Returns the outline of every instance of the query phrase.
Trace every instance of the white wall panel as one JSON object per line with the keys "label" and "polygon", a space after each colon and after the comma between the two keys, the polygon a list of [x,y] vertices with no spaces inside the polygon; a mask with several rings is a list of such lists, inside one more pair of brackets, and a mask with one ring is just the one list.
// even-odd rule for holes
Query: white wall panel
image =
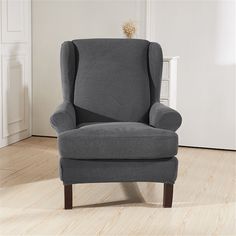
{"label": "white wall panel", "polygon": [[28,27],[30,19],[29,10],[30,12],[30,1],[26,0],[3,0],[2,3],[2,41],[3,43],[16,42],[24,42],[28,41],[29,27]]}
{"label": "white wall panel", "polygon": [[0,1],[1,23],[2,27],[0,33],[1,37],[0,50],[0,126],[0,147],[4,146],[30,136],[31,134],[31,4],[30,0],[5,0]]}
{"label": "white wall panel", "polygon": [[11,135],[24,131],[28,128],[28,109],[27,84],[25,70],[26,62],[24,56],[12,56],[8,57],[2,57],[2,65],[3,83],[2,81],[3,89],[2,99],[3,113],[3,138],[9,137]]}

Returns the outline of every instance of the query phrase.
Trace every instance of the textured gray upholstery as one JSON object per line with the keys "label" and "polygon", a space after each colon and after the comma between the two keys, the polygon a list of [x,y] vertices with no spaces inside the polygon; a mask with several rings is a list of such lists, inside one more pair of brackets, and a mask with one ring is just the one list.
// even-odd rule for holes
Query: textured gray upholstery
{"label": "textured gray upholstery", "polygon": [[60,63],[61,67],[61,75],[62,85],[63,97],[64,101],[67,101],[73,103],[74,97],[74,87],[76,72],[77,68],[76,61],[77,63],[76,55],[76,51],[73,43],[68,41],[62,44],[61,49],[61,59]]}
{"label": "textured gray upholstery", "polygon": [[109,123],[105,123],[85,125],[80,128],[61,133],[58,138],[59,149],[61,157],[65,158],[80,159],[152,159],[156,159],[173,157],[177,154],[178,140],[177,134],[172,131],[154,128],[142,123],[132,122],[113,122]]}
{"label": "textured gray upholstery", "polygon": [[177,176],[178,162],[177,158],[173,157],[168,159],[160,160],[80,160],[68,159],[60,158],[60,177],[64,184],[86,183],[109,182],[151,182],[174,183]]}
{"label": "textured gray upholstery", "polygon": [[134,121],[147,122],[148,118],[148,113],[150,105],[150,94],[147,57],[149,42],[145,40],[101,39],[92,39],[88,40],[73,40],[79,56],[78,67],[78,71],[76,77],[74,92],[74,102],[80,123],[97,121],[96,117],[89,116],[88,112],[97,114],[100,117],[104,117],[99,121]]}
{"label": "textured gray upholstery", "polygon": [[61,179],[65,184],[95,182],[134,181],[151,181],[169,183],[174,183],[177,175],[178,162],[175,157],[178,145],[178,136],[174,131],[181,125],[181,116],[175,111],[159,103],[163,59],[161,47],[156,43],[151,43],[145,40],[129,39],[86,39],[64,42],[61,48],[61,70],[63,97],[63,101],[51,118],[51,123],[58,133],[58,143],[60,155],[60,161]]}
{"label": "textured gray upholstery", "polygon": [[180,114],[176,111],[158,102],[157,102],[153,104],[150,110],[149,117],[149,124],[157,128],[164,129],[175,131],[179,128],[182,122],[182,118]]}
{"label": "textured gray upholstery", "polygon": [[148,60],[149,69],[150,85],[150,94],[151,94],[150,98],[151,104],[152,104],[157,101],[160,101],[160,97],[161,81],[162,74],[163,60],[162,50],[159,44],[151,42],[149,45]]}
{"label": "textured gray upholstery", "polygon": [[75,111],[73,105],[70,103],[65,101],[60,105],[58,107],[55,112],[51,117],[50,119],[52,127],[56,130],[58,134],[64,131],[65,131],[77,128],[76,127],[76,122]]}

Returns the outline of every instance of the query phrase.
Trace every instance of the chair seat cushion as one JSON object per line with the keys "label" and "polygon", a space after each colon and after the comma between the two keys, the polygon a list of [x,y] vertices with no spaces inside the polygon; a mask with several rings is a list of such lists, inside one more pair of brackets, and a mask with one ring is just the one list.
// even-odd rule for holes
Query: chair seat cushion
{"label": "chair seat cushion", "polygon": [[175,132],[167,130],[155,128],[145,124],[136,122],[111,122],[107,123],[94,123],[86,125],[83,125],[79,128],[61,133],[58,138],[58,144],[61,158],[78,159],[152,159],[168,158],[173,157],[177,154],[178,142],[178,137]]}

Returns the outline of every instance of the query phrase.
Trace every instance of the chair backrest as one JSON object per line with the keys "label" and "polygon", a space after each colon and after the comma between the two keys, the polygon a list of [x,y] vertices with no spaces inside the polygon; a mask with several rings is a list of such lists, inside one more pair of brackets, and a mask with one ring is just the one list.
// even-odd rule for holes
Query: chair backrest
{"label": "chair backrest", "polygon": [[64,42],[61,49],[61,67],[63,95],[64,100],[73,103],[77,114],[77,123],[92,122],[123,121],[138,122],[142,122],[146,123],[148,119],[148,114],[150,107],[155,101],[159,101],[163,59],[160,45],[156,43],[150,43],[149,41],[136,39],[83,39]]}

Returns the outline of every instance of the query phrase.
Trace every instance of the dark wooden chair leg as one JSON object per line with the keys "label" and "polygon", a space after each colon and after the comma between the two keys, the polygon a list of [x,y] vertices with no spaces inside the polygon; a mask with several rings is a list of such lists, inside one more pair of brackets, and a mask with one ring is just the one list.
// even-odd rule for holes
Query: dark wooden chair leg
{"label": "dark wooden chair leg", "polygon": [[164,184],[163,200],[163,207],[166,208],[170,208],[172,207],[173,193],[173,184],[165,183]]}
{"label": "dark wooden chair leg", "polygon": [[72,197],[73,199],[72,192],[72,185],[64,185],[64,208],[67,209],[72,209]]}

